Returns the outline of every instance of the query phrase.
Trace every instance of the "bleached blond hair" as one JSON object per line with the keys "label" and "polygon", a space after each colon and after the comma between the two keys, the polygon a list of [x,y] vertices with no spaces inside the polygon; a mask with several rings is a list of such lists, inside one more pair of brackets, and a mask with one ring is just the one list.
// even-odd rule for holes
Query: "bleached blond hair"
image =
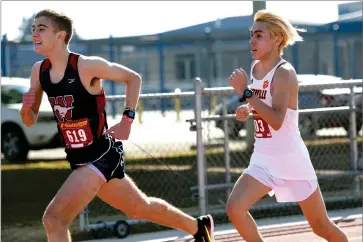
{"label": "bleached blond hair", "polygon": [[281,36],[283,40],[279,46],[279,50],[282,55],[285,47],[294,45],[296,42],[303,41],[303,39],[298,32],[307,32],[303,29],[299,29],[294,27],[290,22],[290,21],[272,12],[265,10],[259,10],[254,16],[254,22],[259,22],[264,23],[269,31],[272,39],[277,36]]}

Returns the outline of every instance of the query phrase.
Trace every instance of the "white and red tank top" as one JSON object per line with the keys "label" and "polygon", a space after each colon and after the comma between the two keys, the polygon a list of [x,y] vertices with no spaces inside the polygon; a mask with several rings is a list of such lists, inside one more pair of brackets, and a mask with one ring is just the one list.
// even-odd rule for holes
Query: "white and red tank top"
{"label": "white and red tank top", "polygon": [[[255,135],[254,154],[260,157],[270,157],[251,160],[251,163],[261,166],[269,170],[272,175],[282,178],[288,179],[292,178],[297,179],[312,179],[316,178],[316,175],[312,165],[308,151],[304,142],[301,137],[298,125],[299,115],[299,111],[287,108],[286,114],[280,129],[276,131],[262,119],[256,111],[252,107],[252,112],[254,121]],[[254,66],[260,61],[255,61],[252,65],[250,75],[252,82],[250,86],[256,96],[267,105],[272,107],[272,103],[271,86],[275,72],[279,67],[288,62],[282,59],[268,72],[264,78],[260,79],[256,79],[253,74]]]}

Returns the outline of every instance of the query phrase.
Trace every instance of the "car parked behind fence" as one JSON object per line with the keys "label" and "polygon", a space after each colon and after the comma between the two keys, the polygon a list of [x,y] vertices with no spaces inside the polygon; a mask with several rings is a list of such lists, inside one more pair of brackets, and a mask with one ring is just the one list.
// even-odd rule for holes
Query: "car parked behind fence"
{"label": "car parked behind fence", "polygon": [[57,126],[53,116],[53,111],[44,92],[43,98],[36,124],[31,127],[26,127],[23,123],[20,116],[20,111],[22,104],[22,99],[24,92],[28,91],[30,86],[30,80],[25,78],[17,78],[1,77],[1,105],[2,109],[1,122],[1,150],[4,157],[8,162],[26,162],[29,150],[37,149],[54,148],[61,146],[61,140],[58,134]]}
{"label": "car parked behind fence", "polygon": [[[325,89],[313,91],[303,91],[299,92],[299,109],[307,109],[344,106],[349,106],[349,98],[350,88],[335,88],[333,89]],[[343,127],[348,133],[349,129],[349,115],[346,113],[336,113],[332,114],[328,112],[323,113],[305,114],[299,116],[299,124],[300,132],[303,137],[316,135],[315,134],[318,129],[334,127]],[[338,77],[325,75],[298,75],[298,79],[300,83],[310,83],[326,81],[327,82],[342,79]],[[354,88],[355,96],[355,104],[359,109],[356,115],[357,119],[357,132],[359,132],[362,127],[362,87]],[[245,123],[235,120],[231,120],[228,122],[229,128],[229,137],[232,139],[238,138],[240,131],[246,127],[244,127]],[[228,114],[235,114],[236,108],[241,104],[239,101],[240,96],[234,96],[229,98],[226,104]],[[218,115],[223,115],[223,108],[222,104],[219,104],[216,109],[215,114]],[[223,120],[218,120],[215,124],[217,128],[221,129],[223,132]]]}

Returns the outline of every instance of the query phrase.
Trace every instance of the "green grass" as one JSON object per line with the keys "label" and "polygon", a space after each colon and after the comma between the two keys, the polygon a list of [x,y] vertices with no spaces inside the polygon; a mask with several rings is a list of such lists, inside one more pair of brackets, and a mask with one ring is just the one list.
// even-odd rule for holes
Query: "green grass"
{"label": "green grass", "polygon": [[[58,161],[54,162],[35,162],[27,164],[2,164],[2,208],[1,215],[2,231],[14,227],[19,228],[29,226],[35,226],[41,229],[41,217],[47,205],[71,171],[66,161]],[[174,155],[174,157],[159,157],[161,161],[172,168],[174,172],[169,170],[166,166],[151,158],[131,159],[126,159],[126,172],[147,195],[159,197],[164,199],[180,208],[185,209],[192,207],[198,207],[198,201],[192,199],[189,187],[197,185],[197,174],[196,155],[191,153],[187,155]],[[350,152],[349,144],[345,143],[314,145],[308,147],[314,166],[318,173],[349,170],[350,168],[349,162]],[[224,167],[224,152],[206,152],[206,161],[210,170],[207,176],[208,184],[224,182],[225,178]],[[232,181],[236,180],[241,173],[243,167],[247,167],[251,150],[243,152],[231,152]],[[112,216],[120,213],[96,198],[90,205],[90,219],[102,216]],[[352,184],[353,178],[346,178],[338,180],[323,180],[319,182],[323,191],[335,191],[347,189]],[[210,204],[215,204],[217,199],[226,196],[221,196],[222,192],[211,192],[209,196]],[[136,226],[132,232],[150,230],[150,225],[145,227]],[[153,224],[152,229],[158,230],[164,228]]]}

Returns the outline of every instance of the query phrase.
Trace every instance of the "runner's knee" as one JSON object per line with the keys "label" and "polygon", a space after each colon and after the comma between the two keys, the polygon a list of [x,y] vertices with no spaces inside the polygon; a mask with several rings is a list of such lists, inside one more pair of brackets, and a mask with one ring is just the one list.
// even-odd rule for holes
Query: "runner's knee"
{"label": "runner's knee", "polygon": [[344,242],[347,241],[346,235],[330,220],[328,218],[326,219],[318,219],[313,221],[309,221],[309,223],[314,233],[319,236],[329,241],[333,239],[340,238],[342,239],[340,241]]}
{"label": "runner's knee", "polygon": [[45,228],[48,232],[61,230],[62,229],[67,229],[70,222],[63,220],[61,214],[51,207],[48,207],[46,211],[44,213],[42,220]]}
{"label": "runner's knee", "polygon": [[240,216],[239,217],[244,213],[248,213],[247,212],[249,209],[246,204],[240,201],[233,199],[229,198],[226,205],[226,212],[229,218],[232,219],[236,216]]}

